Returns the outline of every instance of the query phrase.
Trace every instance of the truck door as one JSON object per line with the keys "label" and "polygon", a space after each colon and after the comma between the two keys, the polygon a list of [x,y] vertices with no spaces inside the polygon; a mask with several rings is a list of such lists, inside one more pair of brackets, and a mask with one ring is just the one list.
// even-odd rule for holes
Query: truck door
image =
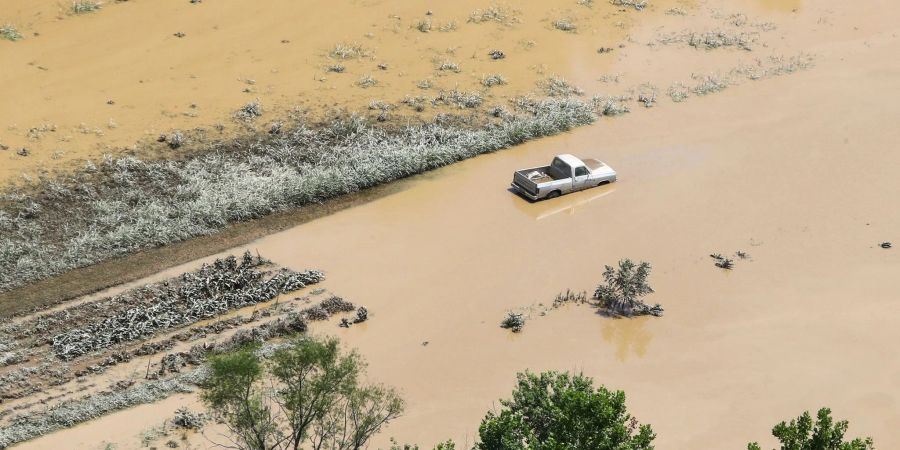
{"label": "truck door", "polygon": [[585,189],[589,187],[589,183],[590,173],[586,166],[580,166],[575,168],[574,172],[573,183],[573,191],[577,191]]}

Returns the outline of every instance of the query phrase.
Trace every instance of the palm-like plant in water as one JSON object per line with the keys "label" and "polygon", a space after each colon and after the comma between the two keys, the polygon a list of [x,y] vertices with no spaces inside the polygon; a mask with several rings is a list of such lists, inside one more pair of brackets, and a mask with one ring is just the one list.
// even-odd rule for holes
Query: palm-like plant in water
{"label": "palm-like plant in water", "polygon": [[629,259],[619,261],[617,268],[607,265],[603,274],[604,282],[597,287],[594,294],[594,299],[598,300],[601,307],[618,314],[630,316],[636,313],[641,313],[648,308],[640,298],[655,291],[648,284],[651,266],[648,262],[635,263]]}

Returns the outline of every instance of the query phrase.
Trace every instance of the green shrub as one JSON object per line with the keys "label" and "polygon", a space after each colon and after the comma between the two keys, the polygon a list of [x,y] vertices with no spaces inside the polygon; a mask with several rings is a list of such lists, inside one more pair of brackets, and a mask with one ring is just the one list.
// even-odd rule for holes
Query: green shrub
{"label": "green shrub", "polygon": [[627,413],[623,391],[611,391],[602,386],[595,389],[590,378],[579,375],[572,376],[567,373],[547,372],[536,374],[526,372],[518,374],[518,382],[510,400],[501,400],[501,409],[498,413],[490,412],[483,419],[479,428],[479,441],[474,448],[478,450],[651,450],[655,434],[649,425],[638,425],[637,420]]}
{"label": "green shrub", "polygon": [[[787,423],[783,421],[775,426],[772,430],[772,435],[778,439],[781,444],[780,450],[874,450],[874,444],[872,438],[856,438],[850,441],[844,439],[849,423],[845,420],[835,422],[831,416],[831,410],[827,408],[822,408],[818,411],[815,423],[808,411]],[[756,442],[747,445],[748,450],[762,450]]]}

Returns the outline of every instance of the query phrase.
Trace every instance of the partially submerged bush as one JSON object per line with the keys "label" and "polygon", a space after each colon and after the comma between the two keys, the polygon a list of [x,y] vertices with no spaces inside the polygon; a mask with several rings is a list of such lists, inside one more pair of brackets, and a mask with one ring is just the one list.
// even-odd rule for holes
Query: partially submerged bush
{"label": "partially submerged bush", "polygon": [[630,7],[638,11],[642,10],[648,6],[650,0],[610,0],[611,5],[626,7]]}
{"label": "partially submerged bush", "polygon": [[362,88],[367,88],[375,86],[378,84],[378,80],[368,74],[361,77],[356,83],[356,85]]}
{"label": "partially submerged bush", "polygon": [[539,82],[540,87],[544,90],[546,94],[552,97],[562,97],[576,95],[580,96],[584,94],[584,91],[563,78],[554,76],[546,79]]}
{"label": "partially submerged bush", "polygon": [[10,24],[7,24],[0,26],[0,39],[5,39],[11,41],[16,41],[22,39],[22,36],[14,26]]}
{"label": "partially submerged bush", "polygon": [[260,100],[258,99],[253,101],[246,104],[239,109],[234,113],[234,117],[240,120],[247,122],[252,122],[257,118],[262,116],[263,110]]}
{"label": "partially submerged bush", "polygon": [[167,145],[172,149],[177,149],[183,146],[186,140],[184,135],[181,131],[177,130],[170,135],[166,139]]}
{"label": "partially submerged bush", "polygon": [[431,20],[427,19],[422,19],[417,22],[414,26],[414,28],[421,32],[426,33],[430,32],[432,28],[432,24]]}
{"label": "partially submerged bush", "polygon": [[483,101],[483,97],[481,93],[473,91],[471,92],[465,92],[454,89],[450,91],[441,91],[438,96],[432,100],[432,104],[436,106],[444,105],[449,106],[454,106],[458,108],[475,108],[481,105]]}
{"label": "partially submerged bush", "polygon": [[641,299],[643,297],[654,292],[648,282],[652,266],[646,262],[636,264],[629,259],[619,260],[617,269],[607,265],[603,274],[604,282],[599,285],[595,291],[593,299],[597,300],[600,307],[614,314],[628,316],[648,314],[658,316],[662,315],[662,308],[658,304],[652,307],[647,306]]}
{"label": "partially submerged bush", "polygon": [[97,1],[89,0],[74,0],[71,6],[72,13],[77,14],[82,14],[96,11],[100,9],[103,3]]}
{"label": "partially submerged bush", "polygon": [[501,322],[500,326],[502,328],[511,330],[513,332],[519,332],[523,329],[526,320],[523,314],[509,311],[506,316]]}
{"label": "partially submerged bush", "polygon": [[[815,423],[808,412],[804,412],[801,416],[787,423],[783,421],[775,426],[772,430],[772,435],[778,439],[781,444],[781,450],[874,450],[874,442],[871,437],[861,438],[855,438],[849,441],[844,438],[849,425],[848,421],[833,421],[830,408],[822,408],[818,411]],[[762,450],[756,442],[747,445],[748,450]]]}
{"label": "partially submerged bush", "polygon": [[520,22],[515,13],[517,12],[506,6],[496,4],[484,9],[477,9],[470,14],[468,22],[475,23],[495,22],[505,25],[510,25]]}
{"label": "partially submerged bush", "polygon": [[571,19],[566,18],[562,18],[553,21],[552,24],[554,28],[561,31],[570,32],[574,32],[577,30],[577,26],[575,24]]}
{"label": "partially submerged bush", "polygon": [[644,83],[637,87],[637,95],[638,101],[644,104],[644,106],[648,108],[654,106],[657,100],[658,90],[655,86],[649,83]]}
{"label": "partially submerged bush", "polygon": [[696,84],[692,90],[696,95],[707,95],[713,93],[719,92],[727,88],[732,83],[726,78],[717,74],[709,74],[705,75],[694,75],[694,79],[696,80]]}
{"label": "partially submerged bush", "polygon": [[176,427],[180,428],[197,430],[202,428],[206,421],[204,414],[196,413],[185,407],[180,407],[175,413],[172,422]]}
{"label": "partially submerged bush", "polygon": [[716,48],[734,46],[744,50],[752,51],[752,44],[756,42],[759,36],[754,33],[734,33],[721,30],[716,30],[699,33],[691,33],[687,40],[689,45],[696,48],[714,49]]}
{"label": "partially submerged bush", "polygon": [[598,113],[604,116],[616,116],[630,112],[630,108],[623,102],[629,98],[618,96],[597,96],[591,99],[593,106]]}
{"label": "partially submerged bush", "polygon": [[508,82],[506,78],[500,74],[487,74],[482,76],[481,83],[484,87],[489,87],[501,85],[506,85]]}
{"label": "partially submerged bush", "polygon": [[345,60],[348,59],[354,59],[367,57],[371,56],[371,51],[368,49],[357,43],[338,43],[329,51],[329,55],[333,58]]}
{"label": "partially submerged bush", "polygon": [[455,62],[447,60],[440,62],[437,66],[437,71],[447,72],[447,71],[456,73],[460,72],[460,66]]}
{"label": "partially submerged bush", "polygon": [[667,92],[669,96],[674,102],[679,103],[685,101],[690,95],[690,90],[684,83],[680,82],[674,82],[669,88]]}

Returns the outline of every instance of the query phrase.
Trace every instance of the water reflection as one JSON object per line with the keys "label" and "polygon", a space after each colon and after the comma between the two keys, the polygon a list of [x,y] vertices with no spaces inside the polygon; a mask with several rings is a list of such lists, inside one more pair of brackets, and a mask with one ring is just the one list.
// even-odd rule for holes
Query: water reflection
{"label": "water reflection", "polygon": [[593,188],[588,190],[567,195],[554,199],[535,202],[531,202],[516,194],[510,188],[511,198],[518,210],[532,217],[536,220],[542,220],[561,213],[568,213],[568,215],[574,215],[578,210],[586,208],[590,203],[614,192],[616,188],[614,184]]}
{"label": "water reflection", "polygon": [[601,329],[601,333],[603,340],[615,346],[616,352],[615,351],[616,359],[620,362],[624,362],[632,355],[642,358],[646,353],[649,344],[652,339],[652,335],[645,327],[649,317],[639,317],[635,318],[620,318],[616,319],[610,318],[606,319]]}

